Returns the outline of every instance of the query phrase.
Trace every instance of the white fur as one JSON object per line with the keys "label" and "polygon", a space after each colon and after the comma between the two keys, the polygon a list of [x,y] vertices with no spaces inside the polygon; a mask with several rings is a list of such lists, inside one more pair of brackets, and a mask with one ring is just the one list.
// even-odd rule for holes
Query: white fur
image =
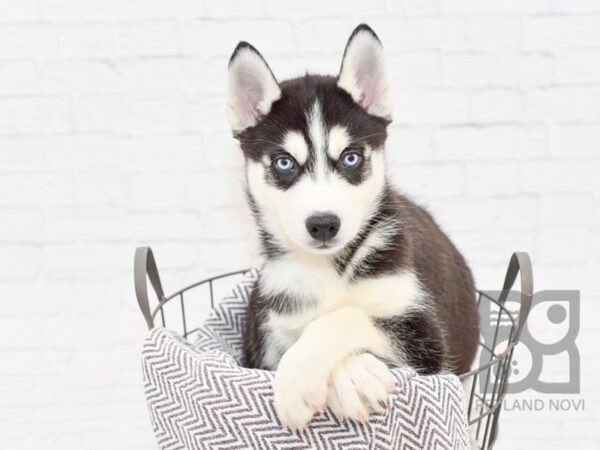
{"label": "white fur", "polygon": [[335,125],[329,132],[329,137],[327,151],[328,155],[333,159],[338,159],[343,151],[351,142],[350,138],[347,131],[346,127]]}
{"label": "white fur", "polygon": [[250,48],[241,48],[231,62],[228,71],[228,88],[227,117],[232,131],[241,131],[256,124],[258,120],[269,112],[273,102],[280,98],[281,91],[277,82],[265,62],[260,55]]}
{"label": "white fur", "polygon": [[327,131],[323,122],[321,107],[318,101],[315,101],[308,117],[309,131],[309,135],[314,149],[316,164],[315,179],[323,181],[328,178],[328,174],[326,156],[326,138]]}
{"label": "white fur", "polygon": [[390,85],[386,61],[381,43],[369,31],[364,30],[357,32],[348,44],[338,80],[338,86],[348,92],[356,102],[366,109],[371,114],[386,118],[390,118],[393,111],[393,96]]}
{"label": "white fur", "polygon": [[296,131],[288,131],[283,140],[283,147],[285,151],[292,155],[297,162],[302,165],[306,162],[308,155],[308,145],[304,137],[300,132]]}

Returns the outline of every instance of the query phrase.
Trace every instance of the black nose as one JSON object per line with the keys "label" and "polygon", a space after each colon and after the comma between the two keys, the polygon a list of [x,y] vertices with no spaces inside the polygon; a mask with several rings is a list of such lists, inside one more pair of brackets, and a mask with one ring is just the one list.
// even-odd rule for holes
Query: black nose
{"label": "black nose", "polygon": [[310,235],[315,239],[322,241],[326,241],[333,238],[338,233],[340,226],[340,220],[336,215],[328,213],[329,214],[316,214],[309,217],[306,221],[306,227]]}

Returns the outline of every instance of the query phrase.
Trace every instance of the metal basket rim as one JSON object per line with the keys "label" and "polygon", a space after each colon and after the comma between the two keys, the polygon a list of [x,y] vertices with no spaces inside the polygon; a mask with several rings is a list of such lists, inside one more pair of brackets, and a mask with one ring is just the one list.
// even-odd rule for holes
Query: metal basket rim
{"label": "metal basket rim", "polygon": [[[180,296],[187,291],[200,286],[219,280],[248,273],[251,269],[242,269],[228,272],[203,279],[176,291],[160,300],[152,312],[152,319],[154,320],[168,302]],[[515,345],[510,342],[504,351],[490,359],[490,361],[458,376],[461,381],[472,376],[474,376],[494,366],[507,358],[509,353]],[[511,323],[510,328],[514,330],[517,325],[512,312],[505,307],[504,303],[490,296],[484,291],[480,290],[476,290],[478,296],[486,298],[497,306],[503,312],[507,315]],[[198,328],[189,331],[185,337],[198,329]]]}

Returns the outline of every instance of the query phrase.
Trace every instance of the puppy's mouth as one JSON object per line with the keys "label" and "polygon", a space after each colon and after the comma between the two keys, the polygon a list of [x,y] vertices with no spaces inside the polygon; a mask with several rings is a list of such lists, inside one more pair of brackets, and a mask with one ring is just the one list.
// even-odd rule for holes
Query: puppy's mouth
{"label": "puppy's mouth", "polygon": [[319,253],[330,253],[339,250],[340,242],[337,238],[333,240],[324,241],[320,240],[314,240],[310,242],[310,247],[315,250]]}

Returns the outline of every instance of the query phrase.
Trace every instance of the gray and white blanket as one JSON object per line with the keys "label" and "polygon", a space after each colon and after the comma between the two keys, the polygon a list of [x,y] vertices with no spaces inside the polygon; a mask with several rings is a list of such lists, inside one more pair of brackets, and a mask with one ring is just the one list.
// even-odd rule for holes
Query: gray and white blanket
{"label": "gray and white blanket", "polygon": [[365,425],[352,422],[341,423],[328,411],[314,419],[307,430],[295,433],[280,426],[273,404],[273,372],[245,368],[240,365],[242,354],[242,332],[247,297],[259,273],[254,269],[215,307],[199,332],[198,340],[193,344],[165,328],[154,328],[144,343],[142,357],[145,394],[155,435],[161,449],[295,449],[378,449],[469,449],[468,429],[463,404],[463,388],[458,378],[452,375],[419,376],[412,369],[394,369],[398,389],[391,396],[386,413],[373,415]]}

